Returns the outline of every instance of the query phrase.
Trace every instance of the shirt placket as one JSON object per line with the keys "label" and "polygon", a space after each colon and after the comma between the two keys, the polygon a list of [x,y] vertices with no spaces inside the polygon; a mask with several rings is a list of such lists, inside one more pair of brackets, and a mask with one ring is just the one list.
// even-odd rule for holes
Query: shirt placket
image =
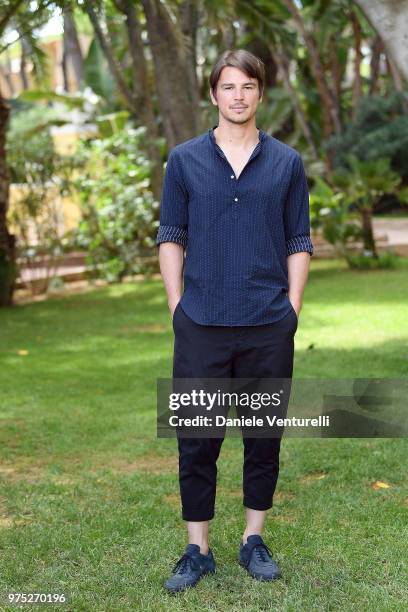
{"label": "shirt placket", "polygon": [[239,209],[240,199],[239,186],[240,180],[242,183],[242,177],[247,168],[254,158],[259,154],[261,146],[261,142],[259,141],[237,179],[235,175],[234,171],[232,167],[224,153],[218,144],[214,143],[217,152],[222,159],[224,159],[228,167],[228,171],[230,174],[230,178],[233,182],[231,191],[232,203],[234,206],[232,210],[232,219],[239,219]]}

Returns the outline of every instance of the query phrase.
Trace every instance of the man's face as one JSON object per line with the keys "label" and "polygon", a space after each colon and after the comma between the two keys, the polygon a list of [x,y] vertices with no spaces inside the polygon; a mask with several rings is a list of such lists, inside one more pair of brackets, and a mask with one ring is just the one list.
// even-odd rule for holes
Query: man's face
{"label": "man's face", "polygon": [[239,69],[234,67],[223,67],[216,87],[215,98],[210,88],[210,94],[213,104],[219,106],[219,112],[227,121],[237,124],[242,124],[246,123],[252,119],[256,112],[258,105],[263,98],[259,98],[259,90],[257,78],[251,78]]}

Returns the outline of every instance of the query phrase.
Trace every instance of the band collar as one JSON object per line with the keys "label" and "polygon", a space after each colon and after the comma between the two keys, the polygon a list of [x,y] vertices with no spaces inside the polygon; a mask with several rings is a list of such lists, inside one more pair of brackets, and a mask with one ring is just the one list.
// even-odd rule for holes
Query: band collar
{"label": "band collar", "polygon": [[[214,135],[214,130],[219,126],[217,125],[214,126],[208,130],[208,133],[210,140],[214,145],[218,146]],[[259,132],[259,140],[257,146],[263,142],[265,140],[266,134],[262,129],[258,128]]]}

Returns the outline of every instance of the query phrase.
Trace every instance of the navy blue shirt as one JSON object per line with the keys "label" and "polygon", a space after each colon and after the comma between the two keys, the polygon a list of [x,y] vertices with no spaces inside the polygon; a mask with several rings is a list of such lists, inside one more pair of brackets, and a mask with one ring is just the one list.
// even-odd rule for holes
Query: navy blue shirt
{"label": "navy blue shirt", "polygon": [[215,139],[213,126],[205,133],[180,144],[172,149],[167,162],[160,208],[160,224],[155,243],[176,242],[185,247],[184,290],[180,304],[185,313],[198,324],[229,326],[251,326],[272,323],[286,316],[292,308],[288,295],[287,256],[302,251],[313,254],[313,247],[310,237],[309,198],[307,182],[301,157],[295,150],[259,129],[259,141],[238,178]]}

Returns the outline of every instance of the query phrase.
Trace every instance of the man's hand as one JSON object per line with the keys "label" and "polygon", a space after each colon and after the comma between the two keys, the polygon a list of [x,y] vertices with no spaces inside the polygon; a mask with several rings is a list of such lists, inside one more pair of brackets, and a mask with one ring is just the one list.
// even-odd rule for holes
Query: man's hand
{"label": "man's hand", "polygon": [[182,297],[177,297],[179,298],[173,299],[170,301],[168,301],[168,306],[170,311],[171,317],[172,318],[173,318],[174,312],[181,298]]}
{"label": "man's hand", "polygon": [[298,252],[287,257],[288,269],[288,281],[289,287],[288,296],[298,318],[302,307],[303,294],[308,274],[310,259],[310,254],[307,252]]}
{"label": "man's hand", "polygon": [[300,299],[290,295],[290,293],[289,292],[288,296],[293,308],[294,308],[295,311],[298,318],[302,307],[302,302]]}
{"label": "man's hand", "polygon": [[160,270],[166,289],[168,306],[172,317],[183,292],[183,287],[182,276],[184,261],[184,250],[182,245],[174,242],[165,242],[160,244],[159,255]]}

